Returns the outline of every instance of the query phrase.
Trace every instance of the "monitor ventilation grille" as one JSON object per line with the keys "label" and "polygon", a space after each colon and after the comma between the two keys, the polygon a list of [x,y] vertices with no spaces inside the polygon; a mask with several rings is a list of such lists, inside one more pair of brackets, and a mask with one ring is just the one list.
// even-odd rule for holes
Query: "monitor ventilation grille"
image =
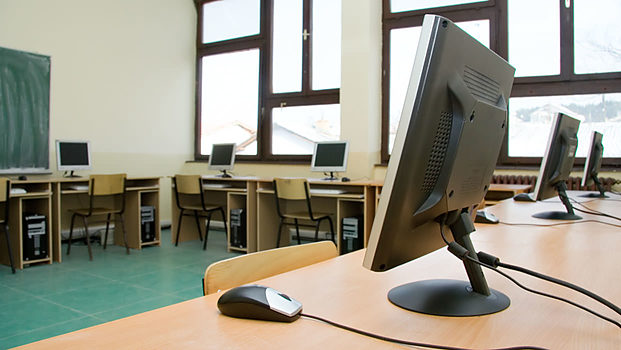
{"label": "monitor ventilation grille", "polygon": [[490,104],[497,105],[500,93],[500,85],[492,79],[468,66],[466,66],[464,72],[464,80],[467,87],[474,96]]}
{"label": "monitor ventilation grille", "polygon": [[443,112],[440,117],[440,119],[436,133],[435,139],[432,147],[429,160],[426,169],[422,187],[421,190],[425,193],[429,193],[433,190],[440,175],[448,147],[452,123],[453,117],[452,113]]}

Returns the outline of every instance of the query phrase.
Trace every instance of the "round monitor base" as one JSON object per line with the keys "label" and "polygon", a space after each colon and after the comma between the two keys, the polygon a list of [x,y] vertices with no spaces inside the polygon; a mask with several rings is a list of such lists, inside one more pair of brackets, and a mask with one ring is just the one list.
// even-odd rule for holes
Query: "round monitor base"
{"label": "round monitor base", "polygon": [[533,213],[532,217],[536,218],[552,220],[580,220],[583,218],[580,216],[561,211],[551,211],[549,212],[545,212],[534,214]]}
{"label": "round monitor base", "polygon": [[487,296],[473,291],[470,283],[466,281],[437,279],[413,282],[393,288],[388,294],[388,299],[394,304],[408,310],[428,314],[442,316],[475,316],[491,314],[504,310],[510,305],[510,299],[504,294],[490,288],[491,295]]}

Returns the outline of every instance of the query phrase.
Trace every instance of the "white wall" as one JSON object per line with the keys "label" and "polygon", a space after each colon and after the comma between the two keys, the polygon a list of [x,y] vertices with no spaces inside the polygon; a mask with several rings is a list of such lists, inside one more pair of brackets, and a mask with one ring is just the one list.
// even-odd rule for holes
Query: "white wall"
{"label": "white wall", "polygon": [[[185,161],[193,158],[196,13],[192,0],[0,0],[0,46],[51,56],[50,137],[50,165],[56,176],[54,139],[82,139],[91,141],[93,164],[92,173],[126,172],[130,176],[165,176],[181,171]],[[164,178],[162,188],[162,218],[168,219],[170,215],[169,180]]]}

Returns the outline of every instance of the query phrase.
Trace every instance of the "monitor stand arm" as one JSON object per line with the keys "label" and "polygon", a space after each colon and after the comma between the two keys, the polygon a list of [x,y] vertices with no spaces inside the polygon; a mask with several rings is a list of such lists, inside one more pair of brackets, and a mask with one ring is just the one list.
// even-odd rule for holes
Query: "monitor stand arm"
{"label": "monitor stand arm", "polygon": [[73,170],[72,169],[68,175],[66,171],[63,177],[72,178],[82,177],[78,175],[75,175]]}
{"label": "monitor stand arm", "polygon": [[228,174],[226,170],[221,170],[222,174],[219,174],[218,177],[226,178],[230,178],[233,177],[229,174]]}
{"label": "monitor stand arm", "polygon": [[600,193],[598,197],[604,198],[608,198],[607,197],[605,194],[605,190],[597,175],[598,174],[594,174],[593,173],[592,178],[599,192]]}
{"label": "monitor stand arm", "polygon": [[532,215],[532,217],[543,219],[554,220],[579,220],[583,218],[575,214],[573,206],[571,204],[566,192],[567,189],[565,181],[559,181],[553,186],[557,189],[558,196],[565,207],[567,211],[553,211],[543,212],[537,213]]}
{"label": "monitor stand arm", "polygon": [[[472,258],[478,260],[476,251],[470,238],[470,233],[475,231],[474,224],[470,218],[470,214],[466,212],[461,212],[458,217],[457,220],[450,224],[449,227],[456,242],[469,251]],[[486,281],[480,265],[477,264],[467,259],[466,258],[463,262],[465,268],[471,285],[474,292],[487,296],[490,296],[490,290]]]}
{"label": "monitor stand arm", "polygon": [[334,172],[332,171],[330,171],[330,176],[323,179],[324,180],[337,180],[338,178],[334,176]]}

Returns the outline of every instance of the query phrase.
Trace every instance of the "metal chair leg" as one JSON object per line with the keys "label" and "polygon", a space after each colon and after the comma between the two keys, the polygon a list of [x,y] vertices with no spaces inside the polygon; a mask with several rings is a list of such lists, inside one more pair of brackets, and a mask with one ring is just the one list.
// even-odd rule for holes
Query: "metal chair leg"
{"label": "metal chair leg", "polygon": [[76,214],[73,214],[71,218],[70,230],[68,243],[67,254],[68,255],[70,254],[72,239],[73,230],[74,226],[74,222],[75,220]]}
{"label": "metal chair leg", "polygon": [[85,230],[86,240],[88,248],[89,255],[89,259],[92,261],[93,259],[91,246],[89,233],[88,231],[88,227],[87,220],[86,216],[82,216]]}
{"label": "metal chair leg", "polygon": [[276,248],[280,247],[281,233],[284,220],[281,216],[280,221],[277,236]]}
{"label": "metal chair leg", "polygon": [[127,237],[124,219],[124,215],[121,213],[119,213],[120,222],[123,230],[123,235],[124,243],[126,250],[126,254],[129,255],[130,253],[129,247],[128,246]]}
{"label": "metal chair leg", "polygon": [[226,214],[223,208],[220,208],[220,211],[222,216],[224,227],[225,234],[228,241],[228,234],[227,221]]}
{"label": "metal chair leg", "polygon": [[336,244],[335,239],[335,234],[333,224],[333,222],[330,216],[327,217],[327,218],[329,222],[331,233],[332,242]]}
{"label": "metal chair leg", "polygon": [[[6,238],[6,241],[8,252],[12,273],[15,274],[15,270],[12,252],[9,234],[10,236],[9,227],[8,225],[5,221],[4,225],[4,229]],[[8,204],[9,203],[5,204],[8,205]]]}
{"label": "metal chair leg", "polygon": [[194,215],[197,227],[199,238],[199,240],[203,240],[202,232],[198,213],[195,209],[194,211]]}
{"label": "metal chair leg", "polygon": [[296,231],[296,233],[298,245],[302,244],[301,243],[301,240],[299,230],[299,226],[298,221],[299,220],[295,219],[294,220]]}
{"label": "metal chair leg", "polygon": [[107,213],[106,228],[104,238],[104,242],[103,247],[104,251],[107,247],[107,242],[108,238],[109,226],[111,216],[110,212],[108,215]]}
{"label": "metal chair leg", "polygon": [[177,233],[175,242],[175,246],[178,246],[178,244],[180,233],[181,226],[183,215],[184,217],[183,212],[185,210],[181,209],[180,212],[178,220]]}
{"label": "metal chair leg", "polygon": [[317,220],[319,221],[316,221],[315,230],[315,241],[318,241],[318,234],[320,226],[321,220]]}
{"label": "metal chair leg", "polygon": [[206,231],[204,240],[203,245],[203,250],[206,250],[206,248],[208,237],[210,227],[210,223],[212,214],[212,212],[209,212],[207,218]]}

